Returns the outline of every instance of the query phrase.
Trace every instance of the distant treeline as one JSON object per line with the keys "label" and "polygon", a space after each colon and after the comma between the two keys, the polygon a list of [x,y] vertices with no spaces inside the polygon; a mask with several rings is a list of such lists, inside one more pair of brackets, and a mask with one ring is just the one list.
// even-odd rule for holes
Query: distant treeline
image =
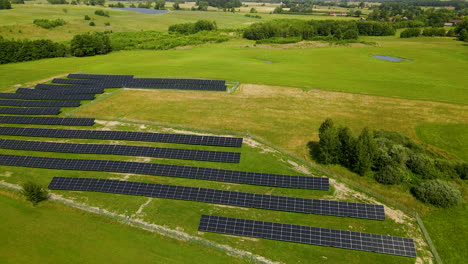
{"label": "distant treeline", "polygon": [[368,21],[345,21],[323,20],[310,20],[310,21],[291,19],[282,19],[280,20],[274,20],[266,22],[262,22],[253,24],[244,30],[244,38],[252,40],[258,40],[281,37],[284,38],[299,37],[305,40],[309,40],[318,37],[327,37],[337,39],[357,39],[359,35],[368,36],[380,36],[395,35],[395,29],[391,23],[376,22]]}
{"label": "distant treeline", "polygon": [[9,0],[0,0],[0,10],[3,9],[12,9],[11,4]]}
{"label": "distant treeline", "polygon": [[36,60],[45,58],[62,57],[68,55],[68,50],[66,46],[62,44],[52,42],[51,40],[5,40],[0,35],[0,64]]}

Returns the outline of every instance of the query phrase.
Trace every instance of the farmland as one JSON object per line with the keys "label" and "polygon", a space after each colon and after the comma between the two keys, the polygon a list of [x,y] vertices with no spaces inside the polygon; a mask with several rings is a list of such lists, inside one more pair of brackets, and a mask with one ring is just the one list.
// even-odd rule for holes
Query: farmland
{"label": "farmland", "polygon": [[[283,188],[124,173],[61,170],[0,166],[0,186],[18,185],[30,180],[46,186],[54,176],[97,178],[195,187],[283,196],[367,203],[384,203],[387,220],[381,221],[287,212],[167,199],[93,192],[53,190],[53,194],[85,207],[99,208],[125,219],[193,238],[181,241],[165,233],[144,231],[109,218],[106,213],[94,214],[73,208],[54,199],[32,207],[15,192],[0,187],[0,207],[5,213],[0,217],[7,228],[0,229],[1,237],[9,238],[0,249],[0,255],[8,262],[42,262],[51,250],[59,251],[54,260],[61,263],[71,254],[83,256],[77,262],[102,263],[104,255],[110,255],[115,263],[142,262],[182,263],[195,259],[211,263],[277,262],[286,263],[344,263],[414,263],[415,259],[375,253],[203,232],[197,231],[200,215],[206,214],[414,238],[417,250],[417,263],[433,262],[431,250],[412,211],[418,211],[444,263],[461,263],[466,257],[463,240],[466,236],[466,180],[458,179],[450,183],[462,192],[463,203],[447,210],[423,203],[412,196],[408,185],[381,185],[370,176],[360,176],[338,165],[321,165],[311,158],[309,145],[319,142],[318,129],[325,118],[332,118],[339,126],[348,126],[355,135],[365,127],[398,132],[421,144],[434,155],[458,162],[467,161],[468,79],[468,52],[466,44],[449,37],[425,37],[402,39],[395,36],[361,36],[356,43],[329,43],[321,41],[304,41],[288,44],[258,44],[233,33],[259,20],[245,16],[253,6],[264,21],[280,18],[350,20],[355,18],[318,15],[269,14],[278,4],[249,3],[234,14],[210,7],[208,11],[172,11],[161,15],[150,15],[82,5],[50,5],[40,0],[21,5],[14,5],[12,10],[0,10],[0,34],[6,38],[49,39],[67,44],[75,34],[91,31],[133,32],[147,30],[165,32],[170,25],[203,19],[214,20],[229,38],[227,42],[185,46],[167,50],[125,50],[92,57],[66,57],[0,65],[0,93],[13,92],[20,87],[31,87],[71,73],[130,74],[143,78],[194,78],[227,80],[229,92],[189,91],[142,89],[108,89],[94,101],[83,101],[79,108],[63,108],[60,117],[76,117],[97,118],[96,124],[91,129],[108,130],[234,136],[245,138],[242,148],[188,145],[156,142],[131,142],[120,140],[37,138],[17,136],[0,136],[9,139],[78,143],[112,144],[154,147],[241,152],[239,164],[185,160],[93,154],[78,154],[1,149],[1,154],[77,159],[128,161],[290,175],[330,177],[331,183],[328,191]],[[35,26],[31,21],[42,18],[67,20],[66,25],[47,30]],[[371,55],[384,55],[405,58],[411,61],[391,62],[375,59]],[[111,17],[93,16],[96,9],[106,9]],[[91,28],[83,18],[90,14],[97,25]],[[16,126],[58,128],[53,126],[0,124],[3,126]],[[77,240],[92,241],[91,245],[75,245]],[[30,245],[41,245],[33,252],[29,251]],[[194,3],[184,3],[181,8],[190,8]],[[25,229],[29,234],[20,241]],[[58,234],[53,230],[66,230]]]}

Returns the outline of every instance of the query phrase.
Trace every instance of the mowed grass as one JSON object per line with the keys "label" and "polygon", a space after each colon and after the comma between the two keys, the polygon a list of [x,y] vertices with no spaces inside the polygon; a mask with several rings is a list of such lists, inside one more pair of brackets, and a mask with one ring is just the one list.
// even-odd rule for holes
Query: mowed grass
{"label": "mowed grass", "polygon": [[[465,70],[468,65],[468,52],[463,43],[446,38],[427,38],[404,40],[393,38],[372,38],[380,46],[337,46],[321,48],[302,48],[280,49],[255,47],[252,41],[239,40],[213,45],[208,45],[180,50],[156,51],[128,51],[114,52],[108,55],[83,58],[57,58],[16,64],[0,65],[0,74],[5,77],[0,80],[0,89],[13,89],[14,85],[43,79],[51,76],[73,72],[82,72],[128,74],[147,76],[160,76],[209,78],[239,81],[245,83],[295,87],[306,90],[317,89],[411,99],[416,99],[463,104],[468,104],[468,77]],[[396,56],[415,60],[397,63],[379,60],[371,56],[375,54]],[[268,64],[265,60],[273,62]]]}
{"label": "mowed grass", "polygon": [[[219,11],[171,11],[165,14],[153,15],[143,14],[130,11],[123,11],[105,7],[97,6],[51,5],[44,1],[36,1],[32,3],[28,1],[23,5],[13,5],[13,9],[9,10],[2,10],[0,17],[0,35],[6,38],[26,39],[51,39],[57,41],[62,41],[71,39],[75,34],[91,31],[98,31],[111,30],[115,32],[149,30],[166,31],[170,25],[181,23],[193,22],[203,19],[215,21],[219,28],[231,28],[233,29],[245,27],[252,23],[281,18],[309,19],[352,19],[354,18],[340,17],[338,18],[327,16],[283,15],[275,14],[262,14],[262,19],[258,19],[245,17],[246,12],[239,13],[235,13]],[[41,28],[33,24],[33,19],[56,19],[58,18],[63,19],[69,24],[48,30]],[[95,16],[94,11],[102,8],[110,13],[110,17]],[[84,19],[85,14],[90,16],[96,25],[95,27],[89,26],[89,21]],[[104,26],[106,22],[110,23],[110,26]],[[169,1],[166,6],[173,5]],[[62,9],[67,9],[66,13]]]}
{"label": "mowed grass", "polygon": [[16,194],[0,189],[0,202],[2,210],[0,217],[0,241],[2,245],[0,249],[1,263],[143,263],[187,263],[187,260],[192,259],[206,263],[242,263],[243,261],[207,247],[186,241],[181,241],[127,226],[105,217],[70,208],[64,205],[53,202],[43,202],[38,207],[33,207]]}
{"label": "mowed grass", "polygon": [[468,123],[458,124],[434,124],[422,124],[416,128],[417,136],[422,140],[427,143],[442,149],[446,150],[464,160],[468,161]]}

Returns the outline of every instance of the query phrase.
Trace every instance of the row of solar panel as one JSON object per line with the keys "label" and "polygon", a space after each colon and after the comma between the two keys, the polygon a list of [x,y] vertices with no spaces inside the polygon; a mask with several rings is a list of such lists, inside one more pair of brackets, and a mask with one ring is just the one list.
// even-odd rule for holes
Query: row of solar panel
{"label": "row of solar panel", "polygon": [[101,171],[124,173],[129,173],[151,175],[208,180],[212,181],[227,182],[256,185],[291,188],[314,189],[325,190],[329,190],[329,178],[317,177],[295,176],[275,174],[257,173],[227,170],[197,167],[161,164],[136,162],[101,160],[92,160],[72,159],[50,158],[22,156],[4,155],[0,155],[0,165],[5,165],[66,170]]}
{"label": "row of solar panel", "polygon": [[64,100],[62,101],[75,100],[79,101],[82,100],[94,100],[95,96],[91,94],[79,95],[74,95],[52,94],[42,94],[38,93],[34,94],[9,93],[8,93],[0,93],[0,98],[11,99],[37,100],[59,100],[57,101]]}
{"label": "row of solar panel", "polygon": [[34,101],[14,100],[0,100],[0,106],[7,106],[28,107],[77,107],[81,105],[81,101]]}
{"label": "row of solar panel", "polygon": [[226,91],[226,86],[201,85],[191,84],[167,84],[161,83],[163,84],[155,83],[145,83],[131,82],[126,85],[127,88],[143,88],[164,89],[189,90],[193,90],[214,91]]}
{"label": "row of solar panel", "polygon": [[202,215],[198,229],[199,231],[260,238],[323,246],[373,252],[410,257],[416,257],[416,249],[413,239],[400,237],[341,230],[298,225],[242,219],[208,215]]}
{"label": "row of solar panel", "polygon": [[240,153],[215,151],[198,150],[162,148],[138,146],[118,145],[92,144],[83,144],[63,143],[47,142],[0,139],[0,148],[8,149],[37,151],[56,152],[67,153],[90,154],[119,155],[165,158],[174,159],[208,161],[234,163],[239,163],[240,159]]}
{"label": "row of solar panel", "polygon": [[21,115],[58,115],[60,112],[60,108],[24,108],[4,107],[0,107],[0,114]]}
{"label": "row of solar panel", "polygon": [[[41,90],[56,91],[58,92],[62,90],[77,90],[92,89],[96,89],[100,88],[102,89],[107,88],[111,88],[112,87],[108,87],[102,83],[97,82],[96,84],[90,85],[72,84],[68,85],[48,84],[36,84],[35,89]],[[114,87],[117,88],[121,88],[119,87]]]}
{"label": "row of solar panel", "polygon": [[133,75],[115,75],[97,74],[70,74],[66,77],[70,78],[81,79],[88,79],[107,80],[120,80],[133,79]]}
{"label": "row of solar panel", "polygon": [[158,83],[163,84],[188,84],[209,85],[217,85],[221,86],[225,85],[225,81],[223,80],[218,80],[196,79],[177,79],[171,78],[173,79],[161,78],[135,78],[131,81],[134,81],[140,83],[150,83],[154,84]]}
{"label": "row of solar panel", "polygon": [[230,191],[218,190],[194,187],[178,186],[123,181],[102,179],[80,178],[54,177],[49,186],[49,189],[68,190],[91,191],[144,196],[172,199],[196,201],[237,206],[272,210],[312,214],[353,217],[375,220],[385,220],[384,209],[382,205],[378,205],[332,201],[299,198],[247,193]]}
{"label": "row of solar panel", "polygon": [[17,89],[16,93],[25,94],[29,94],[58,95],[72,95],[93,94],[97,94],[104,93],[104,88],[89,88],[85,87],[87,88],[77,89],[67,89],[53,90],[35,89],[21,88]]}
{"label": "row of solar panel", "polygon": [[[126,81],[131,80],[138,81],[144,83],[144,82],[159,83],[170,83],[189,84],[212,85],[224,85],[226,81],[222,80],[195,79],[166,78],[136,78],[132,75],[105,75],[83,74],[69,74],[67,78],[82,79],[86,79],[111,81],[115,80],[122,81]],[[78,82],[60,82],[67,79],[54,79],[53,82],[56,83],[80,83]]]}
{"label": "row of solar panel", "polygon": [[175,134],[168,134],[144,132],[112,131],[84,130],[55,129],[39,128],[4,127],[0,127],[0,135],[23,136],[37,137],[60,138],[98,139],[107,140],[124,140],[131,141],[154,142],[171,143],[197,145],[219,146],[226,147],[242,147],[243,138],[207,136]]}
{"label": "row of solar panel", "polygon": [[93,126],[95,119],[93,118],[70,118],[48,117],[34,117],[12,116],[0,116],[0,123],[17,124],[25,124],[48,125],[55,125],[78,126]]}

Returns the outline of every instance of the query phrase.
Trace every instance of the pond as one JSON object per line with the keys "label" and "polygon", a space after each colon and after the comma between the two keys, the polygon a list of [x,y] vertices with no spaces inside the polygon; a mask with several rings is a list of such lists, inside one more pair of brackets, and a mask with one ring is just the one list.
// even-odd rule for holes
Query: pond
{"label": "pond", "polygon": [[127,11],[131,11],[146,14],[161,14],[169,12],[168,10],[158,10],[154,9],[140,8],[112,8],[115,9]]}
{"label": "pond", "polygon": [[373,55],[373,57],[379,59],[389,61],[395,62],[404,61],[412,61],[412,60],[401,58],[389,56],[377,55]]}

